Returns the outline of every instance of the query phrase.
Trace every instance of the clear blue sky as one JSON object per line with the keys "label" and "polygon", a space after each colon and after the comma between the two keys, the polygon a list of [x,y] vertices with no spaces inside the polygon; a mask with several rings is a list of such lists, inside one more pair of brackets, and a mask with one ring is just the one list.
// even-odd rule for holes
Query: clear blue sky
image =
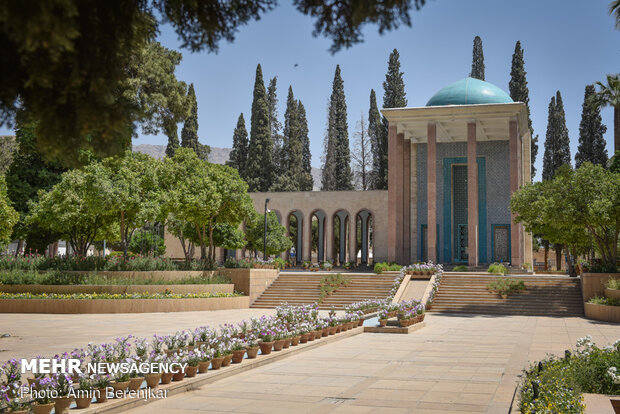
{"label": "clear blue sky", "polygon": [[[183,52],[184,58],[176,73],[178,78],[195,85],[198,103],[200,141],[211,146],[231,147],[234,128],[240,111],[245,114],[248,131],[254,78],[257,63],[261,63],[265,80],[278,75],[279,116],[283,117],[288,86],[292,85],[296,97],[302,100],[308,115],[313,166],[320,166],[327,113],[327,106],[336,63],[341,65],[348,108],[350,142],[352,146],[355,126],[361,115],[367,117],[370,89],[374,88],[382,105],[383,87],[389,53],[395,48],[399,50],[409,106],[423,106],[439,88],[468,76],[470,70],[473,38],[478,35],[482,37],[486,69],[486,80],[508,91],[509,74],[515,42],[520,40],[524,49],[534,133],[540,135],[540,147],[536,165],[540,178],[549,100],[559,89],[563,97],[571,143],[571,157],[575,155],[585,85],[603,79],[606,74],[620,71],[620,31],[614,30],[614,19],[606,13],[610,0],[517,1],[479,0],[431,0],[418,12],[412,12],[412,28],[404,27],[380,36],[374,25],[365,28],[365,42],[331,56],[327,50],[331,41],[311,36],[313,20],[296,11],[287,1],[282,0],[280,6],[257,22],[252,22],[240,29],[233,43],[222,43],[219,54]],[[606,137],[610,154],[613,146],[613,110],[608,108],[601,113],[608,130]],[[179,50],[179,42],[171,28],[164,26],[159,39],[165,46]],[[134,143],[167,144],[166,136],[140,136]]]}

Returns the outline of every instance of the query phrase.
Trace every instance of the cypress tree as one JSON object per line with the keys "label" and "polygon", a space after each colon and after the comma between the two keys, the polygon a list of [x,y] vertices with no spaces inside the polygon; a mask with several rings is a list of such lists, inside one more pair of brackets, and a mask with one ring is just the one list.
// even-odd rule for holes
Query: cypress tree
{"label": "cypress tree", "polygon": [[538,151],[538,135],[534,136],[533,131],[532,123],[530,115],[529,98],[529,90],[527,85],[526,74],[527,73],[524,68],[523,50],[519,41],[516,41],[515,50],[512,57],[511,78],[509,82],[509,87],[510,97],[516,102],[522,102],[526,104],[527,115],[528,119],[528,126],[530,131],[531,141],[531,177],[533,178],[536,172],[535,163]]}
{"label": "cypress tree", "polygon": [[[404,87],[403,72],[400,71],[399,51],[395,48],[389,56],[388,64],[388,68],[385,81],[383,83],[384,92],[383,101],[383,108],[396,108],[408,106]],[[388,136],[388,121],[384,116],[382,120],[383,126],[379,142],[378,148],[380,148],[380,159],[381,161],[378,173],[378,185],[375,189],[387,189],[387,177],[388,173],[387,160]],[[371,111],[373,111],[372,106],[372,94],[371,97]],[[369,119],[369,128],[371,123]]]}
{"label": "cypress tree", "polygon": [[249,191],[267,192],[274,182],[273,147],[269,119],[269,110],[266,90],[264,84],[261,66],[258,63],[257,67],[253,95],[250,136],[247,168],[246,172]]}
{"label": "cypress tree", "polygon": [[277,76],[270,80],[267,90],[267,98],[269,114],[269,120],[271,137],[273,144],[273,154],[274,172],[276,176],[278,176],[284,173],[286,164],[283,158],[284,155],[282,150],[283,148],[283,138],[280,133],[282,126],[278,119],[277,107],[278,103],[277,94]]}
{"label": "cypress tree", "polygon": [[470,77],[485,81],[485,69],[483,51],[482,45],[482,41],[480,37],[476,36],[473,43],[473,54],[472,67]]}
{"label": "cypress tree", "polygon": [[197,106],[197,102],[193,82],[189,88],[187,97],[190,110],[189,114],[184,123],[181,133],[181,147],[193,149],[200,159],[207,161],[210,151],[210,146],[202,144],[198,141],[198,127]]}
{"label": "cypress tree", "polygon": [[557,91],[556,96],[551,98],[549,106],[548,122],[546,136],[542,178],[545,180],[553,179],[556,172],[562,165],[571,163],[568,130],[566,126],[565,115],[561,94]]}
{"label": "cypress tree", "polygon": [[309,137],[309,132],[305,108],[300,99],[298,101],[297,111],[299,122],[299,133],[302,144],[302,166],[303,172],[300,191],[312,191],[313,187],[313,183]]}
{"label": "cypress tree", "polygon": [[228,165],[229,165],[237,169],[242,179],[247,180],[246,167],[248,159],[248,135],[243,114],[241,112],[233,135],[233,146],[230,153]]}
{"label": "cypress tree", "polygon": [[165,153],[167,157],[173,157],[175,153],[177,148],[179,148],[179,142],[177,124],[172,120],[166,120],[164,123],[164,131],[168,138],[168,142]]}
{"label": "cypress tree", "polygon": [[371,145],[372,159],[372,167],[370,177],[370,181],[371,189],[387,189],[387,142],[383,139],[383,132],[380,113],[377,104],[375,91],[371,88],[370,97],[370,104],[368,118],[368,133]]}
{"label": "cypress tree", "polygon": [[323,190],[334,190],[336,191],[352,189],[352,173],[350,163],[350,155],[348,134],[347,111],[343,82],[339,65],[337,65],[334,77],[329,109],[328,129],[326,139],[326,144],[323,171]]}
{"label": "cypress tree", "polygon": [[286,110],[284,116],[283,140],[282,154],[285,155],[283,165],[284,172],[276,179],[274,186],[274,191],[299,191],[301,186],[302,170],[302,142],[300,138],[300,131],[298,113],[298,106],[293,93],[292,87],[289,86]]}
{"label": "cypress tree", "polygon": [[589,162],[595,164],[600,164],[604,166],[607,164],[608,156],[604,137],[607,127],[603,125],[599,107],[591,105],[592,97],[596,92],[594,85],[585,86],[584,101],[582,108],[582,115],[579,130],[579,144],[577,152],[575,156],[575,165],[577,169],[585,162]]}

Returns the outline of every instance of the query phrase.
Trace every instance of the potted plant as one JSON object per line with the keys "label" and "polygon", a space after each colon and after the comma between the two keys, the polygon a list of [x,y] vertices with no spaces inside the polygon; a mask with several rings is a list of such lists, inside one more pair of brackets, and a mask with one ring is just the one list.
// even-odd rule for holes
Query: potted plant
{"label": "potted plant", "polygon": [[267,355],[271,353],[273,346],[275,342],[275,337],[276,335],[274,331],[270,330],[264,330],[266,331],[261,331],[260,336],[261,340],[260,345],[261,355]]}
{"label": "potted plant", "polygon": [[257,355],[260,348],[257,336],[253,333],[246,336],[246,351],[248,358],[248,359],[252,359],[256,358]]}
{"label": "potted plant", "polygon": [[198,366],[201,359],[202,353],[198,349],[193,351],[189,351],[185,356],[182,361],[187,364],[184,371],[185,375],[189,378],[196,376],[198,370]]}
{"label": "potted plant", "polygon": [[94,374],[93,377],[93,386],[95,390],[96,402],[99,403],[103,403],[107,401],[107,389],[110,385],[110,379],[108,375],[104,375]]}
{"label": "potted plant", "polygon": [[198,365],[198,373],[204,373],[208,372],[209,367],[214,354],[214,350],[203,345],[200,349],[200,359]]}
{"label": "potted plant", "polygon": [[[162,373],[149,373],[145,374],[145,378],[147,385],[147,387],[151,388],[155,388],[158,386],[162,376]],[[157,364],[158,363],[163,362],[164,358],[165,358],[163,354],[152,351],[148,358],[148,361],[153,364],[153,363]]]}
{"label": "potted plant", "polygon": [[308,270],[311,266],[311,262],[309,261],[304,261],[302,265],[303,267],[303,269]]}
{"label": "potted plant", "polygon": [[124,373],[119,371],[115,374],[114,378],[114,382],[111,384],[114,390],[116,396],[118,391],[122,391],[123,395],[127,389],[129,385],[130,380],[129,382],[130,377],[129,373]]}
{"label": "potted plant", "polygon": [[224,356],[223,351],[221,347],[221,344],[218,343],[214,349],[214,353],[212,358],[211,361],[211,369],[216,370],[220,369],[224,360]]}
{"label": "potted plant", "polygon": [[168,335],[164,337],[163,336],[166,348],[165,352],[169,357],[178,352],[178,349],[175,335]]}
{"label": "potted plant", "polygon": [[28,414],[30,410],[31,402],[17,397],[11,398],[4,396],[0,394],[1,397],[6,397],[6,403],[9,410],[9,413],[14,414]]}
{"label": "potted plant", "polygon": [[324,269],[322,270],[328,271],[332,270],[333,266],[333,264],[329,261],[324,261],[321,266]]}
{"label": "potted plant", "polygon": [[378,313],[377,315],[379,320],[379,323],[381,327],[385,327],[387,324],[388,319],[389,317],[387,309],[381,309]]}
{"label": "potted plant", "polygon": [[70,391],[71,393],[73,380],[69,375],[60,373],[62,374],[54,374],[55,385],[56,385],[55,389],[59,396],[55,399],[54,411],[59,414],[64,413],[69,407],[73,401],[73,397],[69,396]]}
{"label": "potted plant", "polygon": [[94,380],[87,375],[80,375],[78,383],[79,385],[79,389],[77,393],[79,396],[75,398],[76,404],[76,408],[80,409],[84,409],[89,407],[91,403],[94,386]]}
{"label": "potted plant", "polygon": [[224,358],[222,362],[222,367],[226,367],[230,365],[232,361],[233,353],[230,347],[231,345],[230,341],[227,342],[222,344],[222,353]]}
{"label": "potted plant", "polygon": [[55,383],[53,378],[47,377],[43,377],[38,381],[37,385],[37,389],[38,393],[36,394],[35,403],[33,407],[33,414],[49,414],[54,406],[54,403],[51,398],[50,394],[51,390],[55,389]]}
{"label": "potted plant", "polygon": [[243,341],[237,338],[234,338],[231,342],[232,359],[232,363],[241,363],[243,360],[246,352],[245,345]]}

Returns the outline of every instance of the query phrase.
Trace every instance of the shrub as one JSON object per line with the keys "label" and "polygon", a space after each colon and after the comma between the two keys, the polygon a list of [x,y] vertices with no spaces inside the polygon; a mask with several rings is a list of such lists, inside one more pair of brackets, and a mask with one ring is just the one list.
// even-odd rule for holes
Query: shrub
{"label": "shrub", "polygon": [[344,277],[340,272],[336,274],[330,274],[325,276],[321,278],[320,285],[320,295],[318,303],[321,304],[325,297],[330,295],[340,287],[348,285],[352,279]]}
{"label": "shrub", "polygon": [[374,264],[374,271],[375,273],[380,274],[386,271],[400,271],[402,267],[402,266],[395,263],[381,262]]}
{"label": "shrub", "polygon": [[145,255],[162,256],[165,252],[166,248],[164,238],[150,231],[139,229],[134,232],[128,247],[128,250],[134,254]]}
{"label": "shrub", "polygon": [[284,269],[286,266],[286,261],[283,259],[278,257],[273,259],[273,263],[276,269]]}
{"label": "shrub", "polygon": [[488,270],[488,273],[496,274],[500,274],[504,275],[508,273],[508,271],[506,267],[502,264],[498,263],[494,263],[489,266]]}
{"label": "shrub", "polygon": [[611,278],[606,282],[605,286],[609,289],[616,289],[616,290],[620,289],[620,279],[617,279]]}
{"label": "shrub", "polygon": [[133,278],[107,277],[96,273],[92,274],[71,274],[58,271],[52,271],[45,273],[33,272],[16,271],[12,272],[0,272],[0,284],[9,285],[28,284],[55,285],[145,285],[184,284],[231,284],[231,279],[224,275],[217,274],[210,276],[188,277],[172,280],[146,278]]}
{"label": "shrub", "polygon": [[620,306],[620,300],[612,298],[602,297],[596,296],[589,299],[588,303],[604,305],[611,306]]}
{"label": "shrub", "polygon": [[523,280],[518,280],[510,278],[498,278],[498,279],[486,285],[489,291],[496,292],[502,296],[510,294],[521,290],[525,290],[526,288]]}
{"label": "shrub", "polygon": [[452,271],[457,272],[464,272],[468,271],[468,267],[464,265],[458,265],[453,268]]}
{"label": "shrub", "polygon": [[240,259],[238,260],[234,258],[227,258],[223,265],[226,268],[251,268],[252,266],[252,262],[248,260],[244,259]]}

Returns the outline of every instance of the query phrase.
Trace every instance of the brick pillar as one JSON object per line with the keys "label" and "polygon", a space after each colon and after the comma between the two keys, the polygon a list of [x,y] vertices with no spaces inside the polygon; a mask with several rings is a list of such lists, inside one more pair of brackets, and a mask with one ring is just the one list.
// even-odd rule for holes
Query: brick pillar
{"label": "brick pillar", "polygon": [[349,216],[349,261],[357,264],[357,240],[356,236],[357,234],[356,230],[357,226],[357,218],[354,214],[356,212],[352,212]]}
{"label": "brick pillar", "polygon": [[[510,195],[517,191],[519,186],[519,169],[518,165],[519,161],[518,157],[519,153],[519,149],[518,128],[516,120],[509,120],[509,158],[510,180]],[[515,220],[515,215],[511,212],[511,230],[510,234],[511,242],[511,265],[516,266],[521,266],[520,248],[519,244],[520,236],[519,226]]]}
{"label": "brick pillar", "polygon": [[410,222],[410,262],[417,261],[418,253],[418,232],[417,209],[417,144],[412,144],[410,147],[410,173],[410,208],[409,212]]}
{"label": "brick pillar", "polygon": [[395,125],[389,125],[388,130],[388,247],[388,261],[392,262],[397,260],[397,239],[396,235],[397,231],[397,195],[402,190],[397,187],[398,166],[397,135],[397,130]]}
{"label": "brick pillar", "polygon": [[325,220],[325,233],[326,237],[325,250],[325,260],[333,263],[334,259],[333,252],[333,213],[326,213]]}
{"label": "brick pillar", "polygon": [[427,126],[427,206],[427,220],[428,260],[437,262],[437,233],[436,200],[436,124],[430,121]]}
{"label": "brick pillar", "polygon": [[477,244],[478,222],[478,171],[476,159],[476,122],[468,122],[467,127],[467,176],[468,206],[468,262],[470,266],[478,266],[478,248]]}
{"label": "brick pillar", "polygon": [[411,221],[410,218],[410,197],[411,175],[411,162],[410,158],[411,154],[411,144],[409,140],[403,141],[403,224],[402,260],[403,265],[411,263],[410,254]]}
{"label": "brick pillar", "polygon": [[312,261],[312,249],[311,251],[312,245],[312,216],[304,213],[304,223],[303,227],[304,227],[302,236],[303,244],[303,258],[308,261]]}

